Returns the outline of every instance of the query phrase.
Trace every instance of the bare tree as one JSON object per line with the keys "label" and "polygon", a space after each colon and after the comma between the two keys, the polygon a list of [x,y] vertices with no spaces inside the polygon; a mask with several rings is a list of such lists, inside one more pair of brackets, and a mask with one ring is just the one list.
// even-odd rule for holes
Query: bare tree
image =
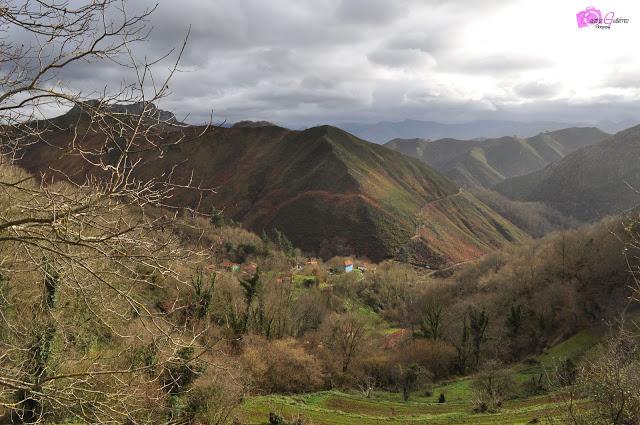
{"label": "bare tree", "polygon": [[561,368],[556,369],[552,376],[555,382],[566,394],[564,414],[562,417],[563,423],[580,424],[632,424],[640,422],[640,378],[637,372],[640,362],[637,335],[622,328],[618,330],[610,339],[594,350],[575,372],[577,382],[567,385],[565,376],[566,372]]}
{"label": "bare tree", "polygon": [[356,383],[363,396],[366,398],[370,398],[372,395],[377,385],[377,378],[369,374],[365,373],[360,376],[356,379]]}
{"label": "bare tree", "polygon": [[366,336],[366,322],[355,313],[348,313],[341,315],[334,315],[326,322],[324,331],[325,341],[339,359],[340,367],[343,374],[347,372],[353,360],[362,350]]}
{"label": "bare tree", "polygon": [[[170,56],[139,62],[134,55],[134,45],[149,37],[148,19],[153,9],[130,15],[125,1],[107,0],[76,1],[64,0],[0,0],[0,269],[0,411],[13,423],[35,423],[73,418],[90,423],[156,423],[180,421],[180,414],[167,410],[167,398],[182,395],[205,369],[208,346],[200,339],[207,329],[205,320],[177,323],[175,313],[190,307],[176,295],[190,290],[189,268],[204,259],[204,252],[182,248],[171,232],[164,232],[183,208],[196,213],[198,205],[178,206],[172,199],[177,190],[208,191],[188,179],[179,182],[172,169],[158,176],[140,171],[154,159],[163,157],[166,149],[209,131],[209,125],[189,132],[171,115],[162,114],[153,104],[168,94],[168,82],[175,73],[187,40],[173,53],[171,64],[160,79],[151,71]],[[65,83],[66,70],[74,66],[94,66],[103,63],[114,64],[133,77],[114,90],[108,87],[86,94]],[[44,145],[59,158],[83,171],[73,176],[55,167],[43,168],[37,177],[14,168],[37,145]],[[167,308],[157,309],[144,294],[158,290],[174,299]],[[63,118],[49,119],[53,111],[74,106]]]}
{"label": "bare tree", "polygon": [[427,301],[424,307],[420,325],[421,330],[424,337],[434,340],[442,339],[444,315],[444,305],[439,302],[434,296],[433,298]]}

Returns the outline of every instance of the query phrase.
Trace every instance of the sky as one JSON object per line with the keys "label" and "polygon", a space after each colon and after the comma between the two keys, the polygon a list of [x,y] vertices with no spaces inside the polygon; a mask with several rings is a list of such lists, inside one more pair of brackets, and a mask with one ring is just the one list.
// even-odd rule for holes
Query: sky
{"label": "sky", "polygon": [[[407,119],[461,122],[479,119],[546,120],[595,123],[601,120],[640,120],[640,54],[636,48],[640,35],[640,3],[636,0],[601,0],[597,1],[555,0],[232,0],[159,0],[157,9],[149,20],[154,29],[146,42],[136,46],[135,55],[158,56],[181,43],[188,29],[192,28],[180,71],[170,83],[171,95],[159,105],[192,123],[205,122],[213,112],[214,121],[266,120],[296,128],[324,123],[396,121]],[[590,26],[578,29],[576,14],[590,6],[600,10],[603,18],[611,11],[614,17],[630,19],[628,23],[614,23],[607,30]],[[98,87],[106,82],[117,83],[122,71],[108,64],[96,69],[76,72],[77,84]],[[132,8],[155,4],[148,0],[134,0]]]}

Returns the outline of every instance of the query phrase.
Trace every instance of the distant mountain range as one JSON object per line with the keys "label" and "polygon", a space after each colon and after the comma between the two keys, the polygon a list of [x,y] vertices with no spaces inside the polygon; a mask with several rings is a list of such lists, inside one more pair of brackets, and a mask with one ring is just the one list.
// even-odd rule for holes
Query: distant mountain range
{"label": "distant mountain range", "polygon": [[555,208],[565,214],[584,221],[592,221],[608,215],[618,214],[640,205],[640,125],[620,132],[601,142],[575,151],[556,163],[550,165],[543,169],[530,174],[506,180],[496,186],[496,190],[512,199],[542,202]]}
{"label": "distant mountain range", "polygon": [[581,148],[604,140],[610,135],[594,127],[570,128],[542,133],[530,138],[505,137],[481,140],[466,140],[444,139],[429,141],[421,139],[394,139],[384,145],[390,148],[419,159],[445,174],[461,185],[472,188],[489,188],[508,178],[524,175],[541,169],[548,165],[561,159],[569,153]]}
{"label": "distant mountain range", "polygon": [[596,123],[595,126],[600,129],[604,131],[612,134],[640,124],[640,119],[628,119],[616,122],[609,120],[603,120]]}
{"label": "distant mountain range", "polygon": [[[495,138],[506,136],[530,137],[543,132],[556,130],[571,127],[586,127],[591,125],[580,123],[573,123],[546,121],[524,122],[501,120],[479,120],[457,124],[446,124],[430,121],[408,120],[397,122],[383,122],[372,124],[346,123],[338,124],[339,127],[363,139],[378,143],[384,143],[395,138],[408,139],[419,138],[432,140],[445,138],[462,139]],[[615,127],[615,123],[608,122],[609,126]],[[616,131],[627,127],[619,127]]]}
{"label": "distant mountain range", "polygon": [[[178,189],[171,201],[177,205],[197,206],[207,211],[222,210],[226,216],[257,232],[279,229],[298,247],[308,252],[328,256],[338,254],[356,254],[377,261],[395,256],[405,250],[418,263],[437,266],[463,261],[527,238],[522,231],[471,195],[460,190],[454,182],[421,162],[379,145],[367,142],[335,127],[321,126],[298,132],[265,123],[243,123],[232,128],[213,128],[203,134],[203,127],[186,127],[179,131],[162,128],[156,136],[170,147],[161,156],[144,158],[145,166],[139,168],[139,177],[146,178],[173,172],[175,181],[192,179],[202,186],[217,189],[200,200],[201,193]],[[46,143],[38,142],[30,146],[22,158],[21,165],[34,172],[64,173],[82,181],[90,170],[82,159],[60,154],[57,146],[67,144],[79,126],[78,119],[68,114],[52,121]],[[101,144],[100,134],[81,138],[87,144]],[[171,145],[179,138],[185,136],[189,143]]]}

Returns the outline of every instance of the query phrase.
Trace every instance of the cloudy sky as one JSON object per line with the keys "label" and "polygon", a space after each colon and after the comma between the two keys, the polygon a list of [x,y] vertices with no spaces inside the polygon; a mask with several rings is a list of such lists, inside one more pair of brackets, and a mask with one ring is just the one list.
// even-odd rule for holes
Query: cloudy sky
{"label": "cloudy sky", "polygon": [[[226,0],[161,0],[151,20],[154,29],[148,42],[135,52],[152,56],[178,45],[190,25],[191,33],[181,72],[170,84],[172,95],[161,106],[173,110],[180,117],[188,113],[191,123],[206,120],[212,110],[216,120],[263,119],[296,127],[325,123],[393,121],[416,119],[458,122],[479,119],[549,120],[578,122],[617,121],[640,118],[640,54],[637,49],[640,32],[640,3],[636,0],[563,1],[551,0]],[[614,23],[610,29],[578,28],[576,14],[590,5],[600,9],[603,17],[610,11],[618,18],[628,18],[630,23]],[[106,67],[83,76],[85,84],[117,78],[119,70]],[[135,0],[136,8],[148,0]]]}

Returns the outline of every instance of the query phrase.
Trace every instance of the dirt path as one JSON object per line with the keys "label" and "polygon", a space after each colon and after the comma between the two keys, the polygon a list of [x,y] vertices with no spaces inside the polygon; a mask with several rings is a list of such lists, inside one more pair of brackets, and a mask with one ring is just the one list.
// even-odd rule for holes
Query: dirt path
{"label": "dirt path", "polygon": [[426,276],[432,276],[437,273],[441,272],[445,272],[448,270],[450,270],[462,265],[465,264],[478,260],[478,258],[474,258],[472,259],[466,260],[462,262],[459,262],[444,268],[440,269],[435,269],[426,274],[428,275]]}

